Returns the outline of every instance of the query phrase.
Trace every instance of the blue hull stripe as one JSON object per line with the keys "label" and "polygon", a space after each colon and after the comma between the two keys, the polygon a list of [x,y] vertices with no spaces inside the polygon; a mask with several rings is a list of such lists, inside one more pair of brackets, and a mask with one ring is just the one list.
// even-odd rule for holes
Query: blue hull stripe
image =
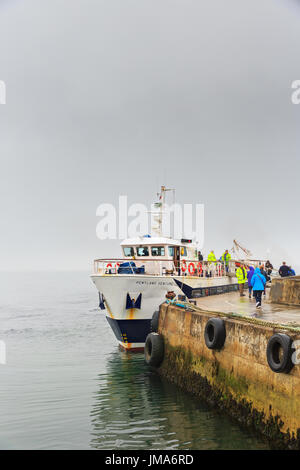
{"label": "blue hull stripe", "polygon": [[122,342],[135,343],[145,343],[146,338],[149,333],[151,329],[151,319],[131,320],[119,320],[108,317],[106,317],[108,322],[112,329],[117,339]]}

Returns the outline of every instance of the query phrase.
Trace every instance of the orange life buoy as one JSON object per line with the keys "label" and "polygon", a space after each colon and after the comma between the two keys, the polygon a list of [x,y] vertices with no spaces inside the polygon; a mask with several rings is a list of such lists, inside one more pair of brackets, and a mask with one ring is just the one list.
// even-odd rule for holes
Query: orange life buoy
{"label": "orange life buoy", "polygon": [[190,275],[193,275],[195,272],[195,267],[194,263],[189,263],[188,267],[188,271]]}
{"label": "orange life buoy", "polygon": [[197,267],[197,271],[199,275],[201,275],[203,271],[202,263],[200,262],[198,262]]}

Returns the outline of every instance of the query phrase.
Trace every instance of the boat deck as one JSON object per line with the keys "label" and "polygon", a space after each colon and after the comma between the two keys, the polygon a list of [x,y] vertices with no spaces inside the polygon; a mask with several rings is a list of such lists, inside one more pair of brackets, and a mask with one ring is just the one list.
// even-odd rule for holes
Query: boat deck
{"label": "boat deck", "polygon": [[204,297],[196,299],[196,306],[204,310],[215,312],[223,312],[226,314],[236,314],[246,317],[255,318],[270,323],[300,327],[300,307],[295,307],[279,304],[270,303],[268,299],[269,295],[269,289],[267,289],[266,297],[262,296],[262,305],[261,309],[256,309],[256,303],[254,298],[249,299],[248,290],[245,290],[245,297],[240,297],[238,292],[232,292],[223,294]]}

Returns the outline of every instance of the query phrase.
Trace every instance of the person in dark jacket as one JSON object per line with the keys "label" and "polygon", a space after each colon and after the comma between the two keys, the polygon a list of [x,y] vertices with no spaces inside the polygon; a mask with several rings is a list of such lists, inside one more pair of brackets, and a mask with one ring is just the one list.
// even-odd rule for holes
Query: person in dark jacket
{"label": "person in dark jacket", "polygon": [[249,271],[247,273],[248,286],[249,294],[249,298],[251,298],[252,290],[251,280],[254,273],[254,268],[253,266],[249,266]]}
{"label": "person in dark jacket", "polygon": [[253,288],[253,293],[256,300],[256,306],[257,308],[261,308],[261,303],[262,293],[264,290],[266,282],[266,278],[262,275],[259,268],[256,268],[253,275],[251,280],[251,284]]}
{"label": "person in dark jacket", "polygon": [[[266,281],[268,281],[268,277],[267,273],[264,269],[262,265],[260,268],[260,270],[261,274],[265,277]],[[264,290],[264,297],[266,294],[266,285],[265,283]]]}
{"label": "person in dark jacket", "polygon": [[290,271],[289,267],[286,264],[286,262],[283,262],[282,265],[279,270],[279,273],[281,277],[286,277],[290,275],[289,273]]}
{"label": "person in dark jacket", "polygon": [[273,265],[271,264],[269,260],[268,259],[265,265],[265,268],[268,275],[269,277],[270,275],[271,274],[273,269]]}
{"label": "person in dark jacket", "polygon": [[289,276],[295,276],[296,274],[294,269],[292,269],[291,265],[289,268]]}

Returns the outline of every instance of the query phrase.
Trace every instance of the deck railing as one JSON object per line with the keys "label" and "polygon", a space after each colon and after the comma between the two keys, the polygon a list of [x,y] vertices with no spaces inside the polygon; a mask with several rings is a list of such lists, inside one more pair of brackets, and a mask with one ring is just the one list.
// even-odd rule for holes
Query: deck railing
{"label": "deck railing", "polygon": [[[179,275],[193,277],[222,277],[227,275],[231,276],[235,275],[236,263],[234,260],[230,260],[228,264],[219,261],[215,262],[188,260],[182,260],[179,262],[175,262],[171,260],[137,259],[123,258],[107,258],[103,259],[96,259],[94,262],[94,273],[104,275],[108,275],[112,274],[117,275],[130,274],[137,275],[144,274],[148,275],[169,276]],[[128,263],[126,267],[122,266],[124,263]]]}

